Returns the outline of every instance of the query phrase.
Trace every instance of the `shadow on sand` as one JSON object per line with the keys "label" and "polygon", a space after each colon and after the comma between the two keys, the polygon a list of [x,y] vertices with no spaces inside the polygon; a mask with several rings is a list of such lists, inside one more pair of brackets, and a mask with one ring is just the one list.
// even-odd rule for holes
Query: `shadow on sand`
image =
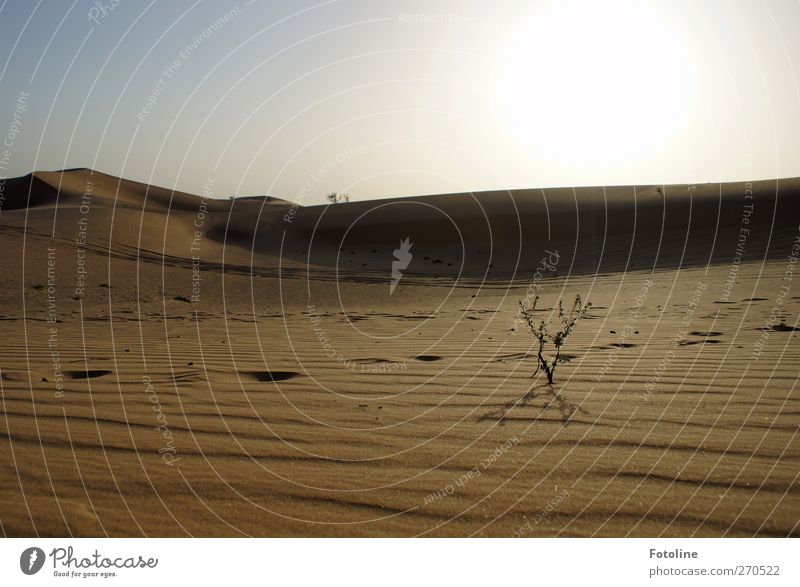
{"label": "shadow on sand", "polygon": [[[522,396],[506,403],[499,408],[479,417],[478,421],[495,421],[503,425],[510,419],[518,419],[509,417],[516,408],[535,407],[540,407],[540,415],[549,410],[554,409],[558,411],[560,419],[566,426],[574,415],[587,413],[580,405],[570,402],[562,391],[558,390],[555,385],[544,383],[532,387]],[[533,420],[539,420],[538,416]]]}

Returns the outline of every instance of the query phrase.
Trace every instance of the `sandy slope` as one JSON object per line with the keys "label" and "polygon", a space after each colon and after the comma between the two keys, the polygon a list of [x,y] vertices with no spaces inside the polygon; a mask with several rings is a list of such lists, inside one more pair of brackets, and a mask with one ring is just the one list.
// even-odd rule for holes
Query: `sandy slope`
{"label": "sandy slope", "polygon": [[[0,218],[4,275],[0,292],[0,467],[0,528],[5,535],[278,535],[703,536],[800,535],[800,420],[797,268],[787,259],[798,236],[800,181],[780,181],[746,185],[619,188],[464,194],[305,208],[274,200],[210,201],[79,169],[63,173],[42,173],[6,183]],[[562,366],[553,389],[534,379],[529,337],[513,327],[517,305],[532,281],[541,286],[543,318],[558,300],[580,294],[594,305],[567,345],[574,362]],[[412,259],[393,293],[389,289],[394,248],[407,236],[413,242]],[[88,181],[93,185],[88,209],[81,206]],[[79,266],[85,269],[83,294],[78,296]]]}

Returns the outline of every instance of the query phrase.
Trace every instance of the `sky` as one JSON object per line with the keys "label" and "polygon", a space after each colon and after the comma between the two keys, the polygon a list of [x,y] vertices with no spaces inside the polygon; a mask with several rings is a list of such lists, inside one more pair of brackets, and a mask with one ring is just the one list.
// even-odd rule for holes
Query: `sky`
{"label": "sky", "polygon": [[536,0],[451,1],[247,0],[5,0],[0,6],[0,132],[3,142],[0,177],[16,177],[33,171],[83,167],[188,192],[223,197],[234,195],[273,195],[308,205],[321,203],[331,191],[348,192],[354,200],[439,193],[556,186],[696,183],[800,176],[800,2],[789,0],[540,1]]}

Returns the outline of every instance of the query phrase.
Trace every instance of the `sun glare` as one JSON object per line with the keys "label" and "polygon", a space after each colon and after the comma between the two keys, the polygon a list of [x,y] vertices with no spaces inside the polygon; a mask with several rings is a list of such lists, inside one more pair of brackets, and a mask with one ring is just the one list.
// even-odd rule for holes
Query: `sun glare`
{"label": "sun glare", "polygon": [[524,145],[570,164],[588,165],[624,159],[635,160],[637,155],[654,144],[669,141],[684,112],[685,77],[687,64],[684,48],[663,17],[639,3],[613,2],[557,2],[544,11],[536,12],[509,47],[501,84],[501,111]]}

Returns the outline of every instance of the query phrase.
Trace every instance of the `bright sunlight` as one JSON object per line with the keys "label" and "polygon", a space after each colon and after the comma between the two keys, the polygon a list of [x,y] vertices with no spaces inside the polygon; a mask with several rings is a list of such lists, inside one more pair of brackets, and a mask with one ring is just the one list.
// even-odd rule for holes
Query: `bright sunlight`
{"label": "bright sunlight", "polygon": [[568,161],[570,165],[590,166],[611,161],[627,160],[634,164],[638,154],[654,144],[670,140],[687,107],[684,95],[690,62],[667,17],[642,4],[622,1],[607,2],[557,2],[531,14],[521,32],[507,48],[506,67],[500,73],[500,109],[526,149],[535,148],[537,155]]}

